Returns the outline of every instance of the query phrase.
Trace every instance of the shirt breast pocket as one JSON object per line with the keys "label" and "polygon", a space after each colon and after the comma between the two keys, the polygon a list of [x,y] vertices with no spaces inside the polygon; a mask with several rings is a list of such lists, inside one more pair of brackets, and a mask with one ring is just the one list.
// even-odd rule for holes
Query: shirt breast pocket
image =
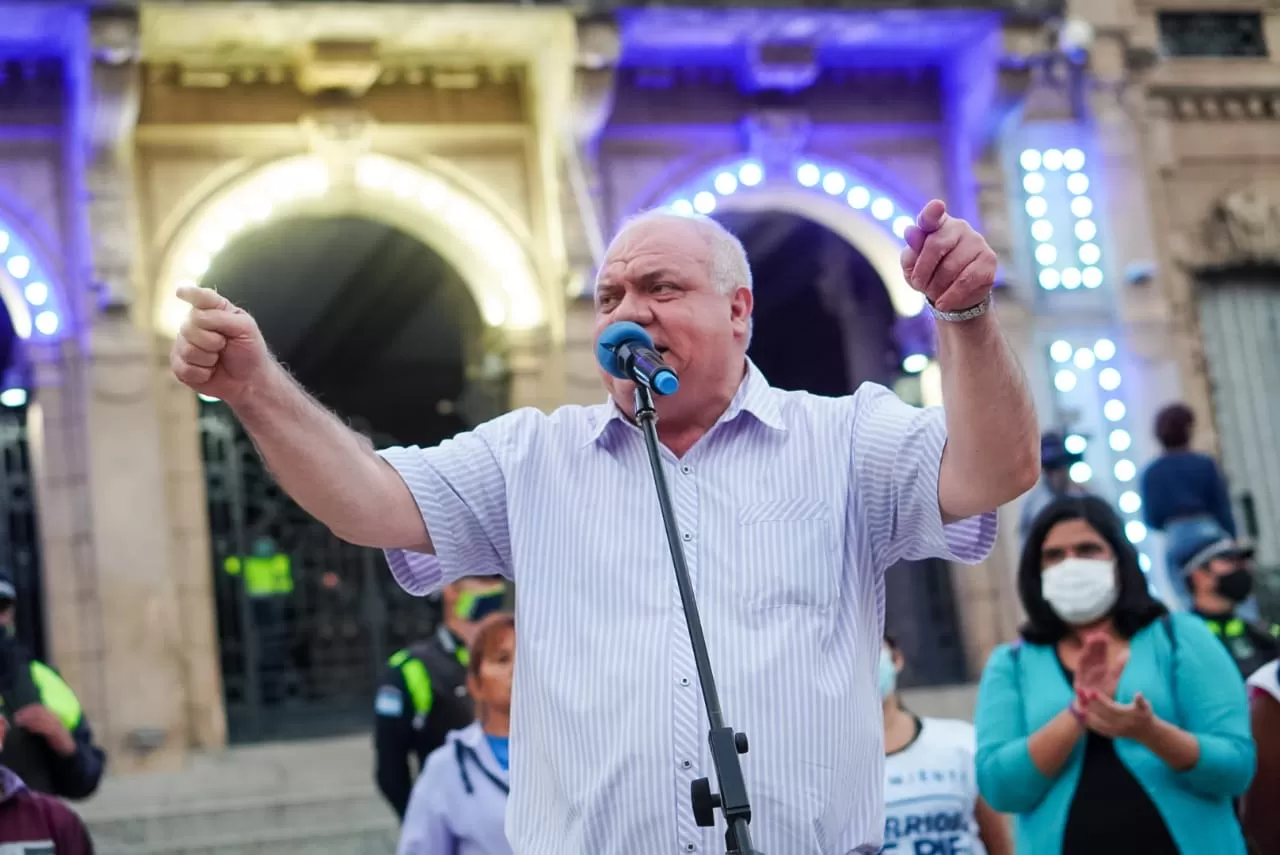
{"label": "shirt breast pocket", "polygon": [[736,564],[741,580],[740,590],[748,605],[757,608],[805,607],[823,609],[834,605],[839,593],[839,548],[832,510],[826,502],[812,498],[781,498],[767,500],[741,507],[738,514]]}

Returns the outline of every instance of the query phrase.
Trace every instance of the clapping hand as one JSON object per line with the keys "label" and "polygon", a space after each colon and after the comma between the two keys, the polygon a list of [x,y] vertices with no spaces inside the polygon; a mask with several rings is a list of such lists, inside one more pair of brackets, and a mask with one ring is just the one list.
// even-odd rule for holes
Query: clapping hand
{"label": "clapping hand", "polygon": [[1119,703],[1111,698],[1095,695],[1082,699],[1081,706],[1084,712],[1084,722],[1089,729],[1106,737],[1140,740],[1146,735],[1150,726],[1155,721],[1155,716],[1150,705],[1141,693],[1136,693],[1132,703]]}
{"label": "clapping hand", "polygon": [[1084,639],[1083,649],[1076,668],[1074,687],[1078,697],[1082,699],[1086,695],[1109,698],[1113,698],[1122,672],[1127,662],[1128,654],[1127,649],[1112,656],[1112,643],[1110,637],[1101,631],[1091,634]]}
{"label": "clapping hand", "polygon": [[982,236],[966,221],[949,215],[943,202],[936,199],[928,203],[917,217],[916,223],[905,230],[904,237],[907,244],[901,255],[901,263],[906,280],[913,289],[924,294],[936,309],[952,312],[968,309],[984,301],[993,288],[998,267],[998,257]]}

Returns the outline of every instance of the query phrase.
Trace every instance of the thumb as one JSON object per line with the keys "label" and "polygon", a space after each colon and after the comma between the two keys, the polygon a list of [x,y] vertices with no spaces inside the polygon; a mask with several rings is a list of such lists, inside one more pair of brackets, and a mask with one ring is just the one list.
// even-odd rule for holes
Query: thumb
{"label": "thumb", "polygon": [[948,218],[945,203],[935,198],[927,204],[917,217],[916,225],[926,234],[938,231]]}
{"label": "thumb", "polygon": [[234,308],[232,304],[215,290],[199,286],[189,285],[178,286],[176,296],[196,309],[227,309]]}
{"label": "thumb", "polygon": [[1151,710],[1150,705],[1141,692],[1136,692],[1134,698],[1134,704],[1137,710],[1145,714]]}

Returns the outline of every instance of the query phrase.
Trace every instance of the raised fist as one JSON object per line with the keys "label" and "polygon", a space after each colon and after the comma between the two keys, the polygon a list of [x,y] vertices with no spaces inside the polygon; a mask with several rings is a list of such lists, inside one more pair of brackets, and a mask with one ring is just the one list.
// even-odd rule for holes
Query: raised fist
{"label": "raised fist", "polygon": [[251,316],[212,289],[185,286],[178,289],[176,296],[193,306],[174,343],[170,358],[171,370],[179,380],[199,393],[221,399],[233,407],[244,399],[247,390],[272,365],[272,359],[260,330]]}
{"label": "raised fist", "polygon": [[970,308],[982,302],[993,289],[999,260],[984,238],[967,221],[949,216],[943,202],[935,199],[928,203],[918,216],[916,223],[906,229],[904,236],[907,246],[902,252],[901,263],[905,277],[912,288],[924,294],[937,309],[953,312]]}

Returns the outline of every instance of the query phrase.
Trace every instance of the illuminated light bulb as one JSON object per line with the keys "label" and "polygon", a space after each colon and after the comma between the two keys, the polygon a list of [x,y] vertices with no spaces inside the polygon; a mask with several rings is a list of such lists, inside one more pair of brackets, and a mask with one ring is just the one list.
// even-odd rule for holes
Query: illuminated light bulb
{"label": "illuminated light bulb", "polygon": [[1056,171],[1062,167],[1063,163],[1062,151],[1055,149],[1049,149],[1044,152],[1043,157],[1043,165],[1045,170],[1052,171]]}
{"label": "illuminated light bulb", "polygon": [[854,208],[860,210],[865,208],[870,204],[871,198],[870,192],[865,188],[861,186],[854,186],[848,193],[846,198],[849,205]]}
{"label": "illuminated light bulb", "polygon": [[1152,566],[1151,558],[1145,553],[1140,553],[1138,557],[1140,568],[1144,573],[1149,573]]}
{"label": "illuminated light bulb", "polygon": [[443,205],[448,196],[446,189],[440,182],[433,180],[425,182],[418,195],[418,201],[420,205],[429,210],[434,210]]}
{"label": "illuminated light bulb", "polygon": [[927,355],[916,353],[906,355],[902,362],[902,367],[905,372],[913,374],[917,374],[923,371],[929,365],[929,359]]}
{"label": "illuminated light bulb", "polygon": [[531,292],[532,286],[530,285],[520,294],[513,298],[509,324],[520,329],[535,329],[542,320],[541,302]]}
{"label": "illuminated light bulb", "polygon": [[1110,399],[1104,405],[1103,411],[1105,416],[1109,421],[1116,422],[1124,418],[1126,411],[1125,405],[1119,399]]}
{"label": "illuminated light bulb", "polygon": [[273,207],[271,203],[265,196],[256,195],[245,200],[245,202],[243,206],[249,220],[260,223],[268,219],[272,213]]}
{"label": "illuminated light bulb", "polygon": [[1078,218],[1084,218],[1091,215],[1093,208],[1093,202],[1086,196],[1077,196],[1071,200],[1070,209],[1073,215]]}
{"label": "illuminated light bulb", "polygon": [[1091,266],[1085,268],[1081,274],[1083,285],[1087,288],[1093,289],[1099,287],[1103,281],[1103,275],[1101,269],[1097,267]]}
{"label": "illuminated light bulb", "polygon": [[709,192],[705,191],[701,191],[694,196],[693,203],[694,210],[703,215],[709,214],[716,209],[716,198]]}
{"label": "illuminated light bulb", "polygon": [[46,283],[38,281],[34,281],[26,285],[24,289],[24,295],[28,303],[34,306],[39,306],[44,305],[49,296],[49,289]]}
{"label": "illuminated light bulb", "polygon": [[1090,243],[1086,243],[1081,245],[1078,251],[1078,257],[1082,264],[1089,265],[1094,265],[1099,261],[1101,253],[1099,248],[1096,244]]}
{"label": "illuminated light bulb", "polygon": [[1087,192],[1089,185],[1089,179],[1084,173],[1074,173],[1068,176],[1066,183],[1067,188],[1073,195],[1080,196]]}
{"label": "illuminated light bulb", "polygon": [[722,172],[716,176],[713,183],[714,189],[722,195],[728,195],[734,192],[738,186],[738,179],[732,174],[728,172]]}
{"label": "illuminated light bulb", "polygon": [[796,178],[799,183],[806,187],[812,187],[817,185],[820,179],[821,175],[819,168],[815,165],[810,163],[806,163],[797,168]]}
{"label": "illuminated light bulb", "polygon": [[1086,348],[1080,348],[1075,352],[1073,361],[1077,368],[1084,370],[1092,368],[1095,363],[1095,354],[1090,350]]}
{"label": "illuminated light bulb", "polygon": [[1042,162],[1042,158],[1039,151],[1032,149],[1025,149],[1020,156],[1020,164],[1025,171],[1034,171],[1040,168]]}
{"label": "illuminated light bulb", "polygon": [[1079,149],[1074,148],[1068,150],[1063,153],[1062,163],[1065,169],[1075,172],[1081,170],[1085,163],[1085,154]]}
{"label": "illuminated light bulb", "polygon": [[6,389],[0,393],[0,405],[11,408],[21,407],[27,403],[27,390],[15,387]]}
{"label": "illuminated light bulb", "polygon": [[1030,194],[1038,194],[1043,192],[1046,183],[1043,175],[1037,172],[1033,172],[1024,176],[1023,181],[1023,186],[1025,191]]}
{"label": "illuminated light bulb", "polygon": [[1045,269],[1040,271],[1038,278],[1039,283],[1044,290],[1053,290],[1057,288],[1060,283],[1060,275],[1058,271],[1054,269]]}
{"label": "illuminated light bulb", "polygon": [[1130,542],[1135,544],[1140,543],[1147,537],[1147,528],[1142,522],[1135,520],[1131,520],[1125,524],[1125,533]]}
{"label": "illuminated light bulb", "polygon": [[8,250],[10,243],[10,235],[6,232],[0,229],[0,254]]}
{"label": "illuminated light bulb", "polygon": [[1114,357],[1116,350],[1115,344],[1109,339],[1102,338],[1096,341],[1093,348],[1095,354],[1100,361],[1107,361]]}
{"label": "illuminated light bulb", "polygon": [[1067,268],[1062,271],[1062,282],[1064,287],[1068,289],[1074,289],[1080,286],[1082,280],[1080,271],[1076,268]]}
{"label": "illuminated light bulb", "polygon": [[1111,391],[1115,390],[1121,383],[1121,374],[1114,368],[1106,368],[1099,372],[1098,383],[1104,390]]}
{"label": "illuminated light bulb", "polygon": [[1083,461],[1078,461],[1070,466],[1068,473],[1071,480],[1077,483],[1084,483],[1091,479],[1093,473],[1089,464]]}
{"label": "illuminated light bulb", "polygon": [[823,177],[822,184],[823,189],[831,195],[838,195],[844,192],[848,182],[842,174],[835,172],[831,172]]}
{"label": "illuminated light bulb", "polygon": [[1064,440],[1064,447],[1070,454],[1080,454],[1084,453],[1087,447],[1087,441],[1085,437],[1077,434],[1068,435]]}
{"label": "illuminated light bulb", "polygon": [[1028,198],[1025,204],[1025,209],[1028,215],[1033,218],[1039,218],[1044,216],[1047,211],[1047,203],[1043,196],[1033,196]]}
{"label": "illuminated light bulb", "polygon": [[915,224],[915,220],[911,217],[907,216],[900,216],[893,221],[893,232],[900,238],[904,238],[906,229]]}
{"label": "illuminated light bulb", "polygon": [[1074,230],[1077,238],[1082,241],[1092,241],[1097,233],[1097,228],[1094,222],[1086,219],[1082,219],[1076,223]]}
{"label": "illuminated light bulb", "polygon": [[6,263],[6,267],[9,273],[15,278],[20,280],[25,278],[29,274],[31,267],[30,259],[25,256],[17,255],[9,258]]}
{"label": "illuminated light bulb", "polygon": [[1065,363],[1070,360],[1073,352],[1071,344],[1064,340],[1056,340],[1050,347],[1049,352],[1052,359],[1058,363]]}
{"label": "illuminated light bulb", "polygon": [[893,214],[894,206],[891,200],[882,197],[875,200],[871,206],[871,213],[875,218],[883,221],[888,219]]}
{"label": "illuminated light bulb", "polygon": [[1109,439],[1109,443],[1112,450],[1119,452],[1125,451],[1130,447],[1132,442],[1131,436],[1126,430],[1118,429],[1111,432]]}
{"label": "illuminated light bulb", "polygon": [[1053,226],[1048,220],[1040,219],[1032,223],[1031,230],[1032,236],[1038,241],[1047,241],[1053,236]]}
{"label": "illuminated light bulb", "polygon": [[680,199],[672,203],[670,207],[673,213],[682,216],[689,216],[693,214],[694,210],[692,205],[688,200]]}
{"label": "illuminated light bulb", "polygon": [[1034,255],[1036,260],[1040,265],[1045,266],[1053,264],[1057,259],[1057,250],[1052,244],[1042,243],[1035,248]]}
{"label": "illuminated light bulb", "polygon": [[1056,373],[1054,380],[1055,387],[1060,391],[1065,392],[1070,392],[1076,387],[1077,381],[1076,375],[1071,371],[1067,369],[1063,369]]}
{"label": "illuminated light bulb", "polygon": [[741,166],[738,173],[738,178],[741,183],[746,186],[751,187],[758,185],[763,179],[763,170],[758,164],[752,163],[746,163]]}
{"label": "illuminated light bulb", "polygon": [[1118,505],[1123,512],[1128,513],[1136,513],[1141,507],[1142,503],[1141,498],[1136,492],[1131,490],[1123,492],[1119,497]]}
{"label": "illuminated light bulb", "polygon": [[57,314],[51,311],[46,310],[38,314],[35,319],[35,327],[41,333],[45,335],[51,335],[56,332],[59,326],[59,319]]}
{"label": "illuminated light bulb", "polygon": [[1122,482],[1127,482],[1133,479],[1136,475],[1136,467],[1134,463],[1126,458],[1117,462],[1114,467],[1114,472],[1116,479]]}
{"label": "illuminated light bulb", "polygon": [[498,327],[502,325],[506,318],[506,312],[504,303],[498,296],[491,296],[484,299],[482,312],[485,322],[492,327]]}

